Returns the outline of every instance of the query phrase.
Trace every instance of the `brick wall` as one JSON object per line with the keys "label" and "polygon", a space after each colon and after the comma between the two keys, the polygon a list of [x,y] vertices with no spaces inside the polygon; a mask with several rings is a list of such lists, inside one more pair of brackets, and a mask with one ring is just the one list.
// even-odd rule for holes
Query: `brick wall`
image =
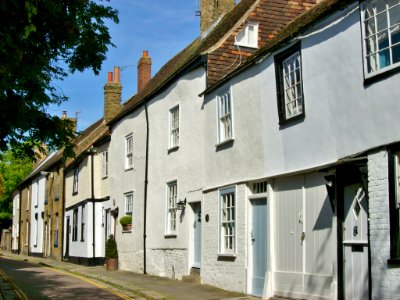
{"label": "brick wall", "polygon": [[400,267],[389,267],[387,261],[390,256],[390,238],[389,215],[389,209],[388,205],[389,201],[388,184],[388,155],[386,151],[379,151],[368,155],[368,177],[369,203],[370,237],[372,292],[372,299],[400,299]]}

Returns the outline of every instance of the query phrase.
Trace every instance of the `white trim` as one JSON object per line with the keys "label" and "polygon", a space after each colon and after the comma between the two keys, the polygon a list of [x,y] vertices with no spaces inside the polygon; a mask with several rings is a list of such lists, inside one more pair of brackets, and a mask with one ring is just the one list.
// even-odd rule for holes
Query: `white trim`
{"label": "white trim", "polygon": [[[230,141],[234,140],[234,120],[232,87],[230,84],[229,86],[222,88],[217,92],[216,97],[216,110],[217,132],[217,142],[216,146],[219,146]],[[228,108],[230,112],[221,117],[221,106],[222,96],[228,96],[228,102],[224,105],[228,104],[229,108]],[[222,117],[226,117],[226,119],[230,119],[230,133],[227,137],[226,131],[222,132],[221,127],[222,129],[221,122]]]}
{"label": "white trim", "polygon": [[[179,101],[178,103],[173,106],[169,108],[168,113],[168,150],[171,150],[179,148],[180,143],[181,131],[181,106]],[[178,110],[178,124],[177,128],[178,136],[177,143],[173,145],[173,141],[172,137],[173,135],[172,130],[172,111],[176,110],[177,108]]]}
{"label": "white trim", "polygon": [[[258,49],[258,24],[259,23],[250,21],[245,23],[243,28],[242,29],[235,37],[235,41],[234,45],[245,47]],[[249,32],[250,27],[254,27],[255,28],[254,33],[255,31],[255,41],[250,41],[250,37]],[[237,40],[238,36],[242,35],[243,33],[243,39],[246,41],[240,41],[240,42]]]}
{"label": "white trim", "polygon": [[[234,257],[237,253],[237,189],[236,185],[228,187],[218,189],[218,231],[217,229],[218,235],[218,256],[227,256]],[[233,249],[222,249],[223,242],[222,239],[222,201],[221,197],[226,194],[231,194],[229,193],[233,193],[234,197],[233,199],[234,203],[233,207],[234,207],[233,223],[234,227],[233,234],[233,241],[232,245]]]}
{"label": "white trim", "polygon": [[[165,231],[164,236],[167,237],[176,237],[177,235],[177,226],[178,222],[177,221],[177,208],[176,204],[178,200],[178,180],[173,180],[166,183],[166,193],[165,220]],[[175,206],[170,209],[169,202],[170,204],[170,186],[175,186]],[[175,228],[173,229],[171,228],[170,223],[170,211],[172,211],[175,210]]]}
{"label": "white trim", "polygon": [[[124,194],[124,215],[130,215],[132,216],[133,215],[133,211],[134,195],[134,191],[130,191],[125,193]],[[127,208],[127,196],[131,196],[132,197],[131,210],[132,211],[128,211]]]}
{"label": "white trim", "polygon": [[[400,22],[395,27],[393,24],[389,24],[390,20],[390,16],[387,12],[391,9],[386,8],[384,12],[387,18],[387,25],[386,29],[388,36],[387,35],[388,42],[388,46],[383,48],[383,50],[388,49],[389,51],[389,65],[382,67],[379,66],[379,59],[380,58],[376,57],[376,70],[374,71],[368,72],[367,58],[368,54],[366,48],[367,48],[366,43],[366,34],[364,22],[365,22],[365,11],[366,7],[370,5],[373,6],[374,13],[373,17],[369,17],[374,20],[374,26],[375,32],[372,36],[378,35],[378,28],[376,22],[376,15],[377,17],[376,8],[376,3],[374,6],[373,2],[379,2],[374,0],[368,0],[360,3],[360,16],[362,36],[362,50],[363,56],[362,58],[364,69],[365,78],[367,79],[386,72],[391,70],[400,66],[400,61],[392,64],[393,56],[393,45],[389,36],[391,34],[389,29],[392,28],[398,27],[397,30],[400,30]],[[379,53],[378,45],[375,45],[375,49],[371,52],[377,54]],[[399,5],[400,7],[400,2],[391,7]],[[400,43],[397,43],[396,46],[400,46]],[[381,33],[385,30],[380,30]],[[377,14],[384,13],[381,12]]]}
{"label": "white trim", "polygon": [[[133,133],[129,133],[131,134],[126,135],[124,141],[124,166],[125,170],[129,170],[133,169],[133,164],[134,166],[133,159]],[[131,148],[132,148],[130,153],[128,153],[128,140],[131,140],[132,145]],[[129,159],[128,155],[132,156],[131,157],[131,162],[129,165]]]}

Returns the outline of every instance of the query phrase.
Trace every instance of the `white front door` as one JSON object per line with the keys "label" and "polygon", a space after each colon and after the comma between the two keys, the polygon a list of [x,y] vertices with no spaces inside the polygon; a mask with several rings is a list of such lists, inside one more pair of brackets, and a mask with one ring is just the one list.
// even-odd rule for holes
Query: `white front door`
{"label": "white front door", "polygon": [[193,247],[194,251],[193,262],[192,267],[196,268],[200,268],[201,266],[201,203],[196,203],[198,204],[193,205],[194,220],[193,225]]}
{"label": "white front door", "polygon": [[360,299],[368,299],[369,295],[369,275],[368,252],[368,224],[367,220],[368,216],[367,212],[368,210],[367,196],[361,184],[353,184],[344,187],[344,216],[343,239],[344,261],[344,279],[345,299],[350,299],[355,300]]}
{"label": "white front door", "polygon": [[266,209],[267,205],[266,198],[259,199],[255,199],[251,201],[252,211],[252,225],[250,237],[251,238],[252,254],[252,267],[251,290],[251,295],[262,296],[263,291],[264,287],[265,277],[267,266],[267,258],[266,254],[267,248],[267,238],[266,217],[267,213]]}

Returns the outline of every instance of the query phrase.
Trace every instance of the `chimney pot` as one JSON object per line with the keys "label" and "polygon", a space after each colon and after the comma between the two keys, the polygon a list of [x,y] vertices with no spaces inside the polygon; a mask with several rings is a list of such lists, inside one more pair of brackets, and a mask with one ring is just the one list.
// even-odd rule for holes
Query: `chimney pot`
{"label": "chimney pot", "polygon": [[108,82],[113,82],[113,72],[108,72]]}
{"label": "chimney pot", "polygon": [[117,66],[115,66],[114,69],[114,82],[116,83],[120,83],[120,68]]}

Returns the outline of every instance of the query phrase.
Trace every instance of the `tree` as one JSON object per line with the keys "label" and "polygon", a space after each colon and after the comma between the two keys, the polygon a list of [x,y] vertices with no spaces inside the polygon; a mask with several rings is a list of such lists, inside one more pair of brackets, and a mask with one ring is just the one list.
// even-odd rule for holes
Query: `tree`
{"label": "tree", "polygon": [[28,175],[32,170],[33,166],[29,158],[21,159],[15,158],[11,150],[1,154],[0,167],[0,221],[12,218],[12,193],[16,190],[18,186]]}
{"label": "tree", "polygon": [[63,120],[46,112],[46,108],[51,104],[59,104],[68,99],[53,83],[55,79],[61,80],[67,76],[68,72],[82,71],[86,69],[92,69],[97,76],[109,46],[113,46],[109,32],[104,22],[108,18],[115,23],[119,23],[117,11],[108,6],[101,4],[110,0],[8,0],[0,2],[0,152],[10,147],[18,154],[27,154],[33,158],[33,149],[44,143],[51,148],[64,148],[67,156],[71,156],[73,147],[71,140],[74,135],[70,120]]}

